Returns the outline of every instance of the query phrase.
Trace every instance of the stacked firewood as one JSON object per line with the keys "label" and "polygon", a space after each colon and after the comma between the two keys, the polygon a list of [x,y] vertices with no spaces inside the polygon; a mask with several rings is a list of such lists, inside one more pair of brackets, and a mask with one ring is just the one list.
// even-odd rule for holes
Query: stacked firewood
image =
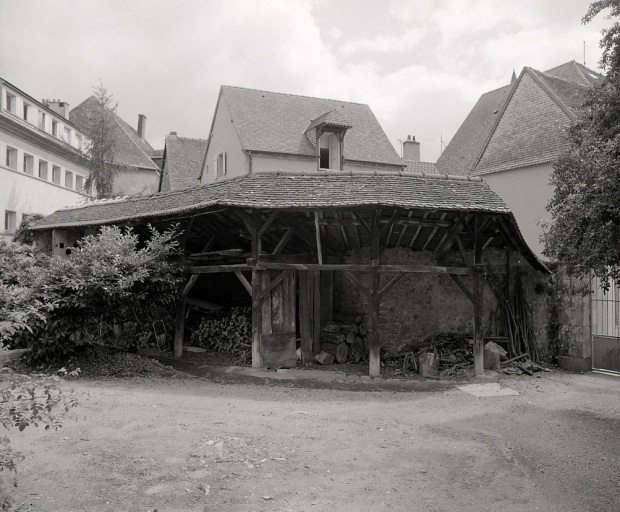
{"label": "stacked firewood", "polygon": [[328,365],[335,363],[342,363],[351,362],[355,363],[368,361],[368,352],[366,346],[367,327],[359,316],[354,323],[344,323],[330,322],[323,327],[320,337],[321,345],[321,352],[315,356],[317,361],[321,364]]}

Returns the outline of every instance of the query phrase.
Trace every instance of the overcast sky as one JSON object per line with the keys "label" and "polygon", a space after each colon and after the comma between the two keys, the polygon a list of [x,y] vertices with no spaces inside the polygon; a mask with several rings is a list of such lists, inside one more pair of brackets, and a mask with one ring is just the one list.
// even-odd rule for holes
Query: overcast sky
{"label": "overcast sky", "polygon": [[413,134],[421,144],[423,161],[434,161],[439,157],[441,136],[446,145],[482,93],[509,83],[513,68],[518,74],[524,66],[545,70],[573,59],[583,63],[584,49],[587,66],[598,69],[600,29],[611,23],[602,18],[585,27],[579,23],[590,2],[585,0],[166,0],[0,0],[0,76],[37,99],[57,98],[76,106],[90,94],[99,80],[114,94],[120,116],[135,127],[139,113],[147,116],[146,137],[154,148],[163,148],[165,134],[174,131],[185,137],[206,138],[221,84],[368,103],[399,153],[401,139]]}

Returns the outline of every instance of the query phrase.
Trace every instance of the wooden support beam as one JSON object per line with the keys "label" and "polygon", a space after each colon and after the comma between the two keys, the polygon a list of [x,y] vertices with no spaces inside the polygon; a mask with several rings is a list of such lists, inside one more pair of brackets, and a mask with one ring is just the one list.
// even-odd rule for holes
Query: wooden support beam
{"label": "wooden support beam", "polygon": [[[409,248],[412,248],[414,244],[420,233],[423,226],[421,223],[417,228],[415,232],[409,245]],[[428,215],[429,217],[430,212],[426,212],[423,216],[423,220],[427,219]]]}
{"label": "wooden support beam", "polygon": [[474,364],[475,375],[480,376],[484,375],[484,341],[481,330],[482,328],[483,306],[483,290],[484,277],[482,263],[482,246],[484,241],[483,234],[482,218],[480,214],[476,214],[474,218],[474,264],[476,268],[473,278],[474,317],[473,320],[474,327],[473,332],[473,342]]}
{"label": "wooden support beam", "polygon": [[312,319],[313,327],[313,354],[318,354],[321,349],[321,294],[321,274],[319,270],[311,271],[311,279],[313,279],[313,315]]}
{"label": "wooden support beam", "polygon": [[379,220],[381,215],[381,211],[377,209],[373,211],[372,224],[371,266],[377,269],[370,274],[370,290],[368,315],[369,321],[369,330],[368,334],[369,346],[369,375],[372,377],[380,376],[381,372],[380,359],[380,348],[379,327],[380,301],[381,297],[380,290],[380,283],[381,275],[378,269],[379,265],[380,249],[380,237]]}
{"label": "wooden support beam", "polygon": [[288,242],[291,238],[295,231],[293,227],[289,227],[278,243],[274,250],[272,251],[272,255],[276,255],[280,253],[284,248]]}
{"label": "wooden support beam", "polygon": [[402,273],[395,276],[379,291],[380,297],[382,297],[390,291],[405,275],[408,275],[406,273]]}
{"label": "wooden support beam", "polygon": [[472,302],[473,305],[475,302],[473,293],[469,290],[460,276],[452,274],[449,275],[452,279],[459,287],[471,302]]}
{"label": "wooden support beam", "polygon": [[468,259],[466,250],[464,246],[464,244],[460,235],[455,235],[455,239],[457,242],[460,253],[464,264],[468,265]]}
{"label": "wooden support beam", "polygon": [[504,238],[512,247],[515,251],[520,252],[518,248],[518,243],[514,237],[511,233],[509,228],[507,224],[503,218],[498,218],[497,223]]}
{"label": "wooden support beam", "polygon": [[370,294],[369,288],[363,283],[355,276],[348,271],[344,271],[343,274],[357,289],[363,293],[368,297]]}
{"label": "wooden support beam", "polygon": [[254,267],[247,264],[232,264],[228,265],[222,265],[200,266],[193,266],[184,268],[184,273],[195,274],[224,273],[230,272],[245,271],[250,271],[254,269]]}
{"label": "wooden support beam", "polygon": [[[351,249],[347,234],[346,233],[345,227],[341,224],[340,225],[340,229],[343,241],[347,250]],[[340,212],[335,212],[335,215],[339,222],[343,221],[342,220],[342,213]]]}
{"label": "wooden support beam", "polygon": [[260,294],[261,301],[266,295],[272,291],[286,278],[291,274],[292,270],[284,270],[274,279],[273,279],[267,287],[263,288]]}
{"label": "wooden support beam", "polygon": [[[474,273],[474,267],[468,266],[407,265],[401,264],[381,264],[377,265],[365,264],[335,264],[325,263],[322,265],[309,263],[289,263],[271,262],[259,261],[258,268],[281,270],[287,269],[292,270],[313,270],[367,272],[377,270],[383,273],[402,273],[450,274],[469,275]],[[222,270],[216,270],[216,272],[221,272],[239,270],[247,270],[247,268],[234,268],[238,265],[222,265],[214,267],[189,267],[187,270],[191,273],[210,273],[210,268],[222,268]],[[228,268],[232,270],[225,270]]]}
{"label": "wooden support beam", "polygon": [[262,271],[254,270],[252,273],[252,367],[257,368],[261,366],[261,353],[260,349],[262,329],[262,315],[261,300],[260,296],[261,292],[261,287]]}
{"label": "wooden support beam", "polygon": [[485,249],[491,244],[495,237],[493,236],[489,236],[485,241],[483,245],[483,249]]}
{"label": "wooden support beam", "polygon": [[273,211],[266,221],[265,222],[260,228],[258,232],[258,237],[262,237],[269,228],[271,226],[278,216],[279,211]]}
{"label": "wooden support beam", "polygon": [[[432,240],[437,232],[439,228],[438,226],[435,226],[432,231],[424,245],[422,249],[423,250],[425,250],[428,245]],[[440,220],[442,221],[446,218],[446,213],[442,213],[440,216]]]}
{"label": "wooden support beam", "polygon": [[193,287],[197,281],[200,275],[198,274],[192,274],[184,286],[182,290],[181,295],[182,298],[186,298]]}
{"label": "wooden support beam", "polygon": [[369,235],[372,235],[372,231],[371,229],[366,222],[357,211],[352,211],[353,216],[360,224],[366,231]]}
{"label": "wooden support beam", "polygon": [[313,359],[313,327],[312,323],[313,313],[313,303],[312,288],[313,282],[309,281],[310,272],[298,272],[299,280],[299,315],[301,346],[301,359],[303,364],[310,363]]}
{"label": "wooden support beam", "polygon": [[[402,230],[401,231],[397,240],[396,246],[400,246],[402,240],[408,228],[409,224],[403,224]],[[409,220],[412,216],[414,211],[410,210],[407,216]]]}
{"label": "wooden support beam", "polygon": [[244,275],[239,271],[235,271],[235,274],[250,296],[252,296],[252,286],[248,281]]}
{"label": "wooden support beam", "polygon": [[[394,223],[397,219],[401,212],[397,209],[395,209],[385,225],[381,228],[379,235],[379,239],[383,238],[388,231],[391,233],[391,227],[392,229]],[[389,236],[385,243],[386,247],[389,240]]]}
{"label": "wooden support beam", "polygon": [[470,219],[468,217],[461,213],[460,214],[459,212],[458,217],[462,224],[465,229],[473,240],[474,237],[474,232],[469,223]]}
{"label": "wooden support beam", "polygon": [[318,259],[318,263],[321,264],[323,263],[322,249],[321,242],[321,237],[319,225],[319,211],[314,211],[315,228],[316,244]]}
{"label": "wooden support beam", "polygon": [[[187,294],[184,292],[189,282],[185,285],[180,282],[178,289],[178,295],[176,303],[176,310],[175,329],[173,355],[178,358],[183,356],[185,317],[186,300]],[[186,246],[194,219],[192,216],[186,223],[184,232],[180,242],[180,264],[183,268],[185,264],[185,254]],[[198,278],[193,276],[189,279],[194,281]],[[191,289],[192,283],[187,292]]]}

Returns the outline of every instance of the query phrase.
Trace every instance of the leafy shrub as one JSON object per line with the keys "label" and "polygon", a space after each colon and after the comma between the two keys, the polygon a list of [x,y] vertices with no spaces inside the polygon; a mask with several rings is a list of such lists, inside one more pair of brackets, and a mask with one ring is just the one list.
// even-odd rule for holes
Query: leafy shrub
{"label": "leafy shrub", "polygon": [[[126,347],[134,346],[144,331],[150,328],[153,321],[164,318],[174,309],[170,306],[176,301],[181,275],[176,256],[178,251],[177,233],[174,228],[161,233],[150,227],[150,237],[142,245],[134,232],[116,227],[103,227],[99,234],[85,237],[67,258],[49,258],[34,254],[31,247],[5,243],[0,246],[0,266],[11,269],[0,276],[0,319],[0,341],[31,348],[29,356],[33,362],[49,363],[61,361],[84,344],[120,344]],[[120,338],[114,334],[119,332],[134,333]]]}

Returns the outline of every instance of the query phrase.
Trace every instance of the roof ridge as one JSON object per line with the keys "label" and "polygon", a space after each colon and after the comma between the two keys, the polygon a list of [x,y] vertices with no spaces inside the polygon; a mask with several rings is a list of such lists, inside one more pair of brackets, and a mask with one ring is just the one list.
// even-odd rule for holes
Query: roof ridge
{"label": "roof ridge", "polygon": [[445,173],[427,173],[415,171],[399,171],[381,170],[377,169],[373,170],[359,170],[342,171],[330,170],[313,171],[297,170],[259,170],[245,176],[259,175],[263,174],[268,175],[273,174],[287,176],[313,176],[352,177],[368,176],[387,177],[391,176],[396,177],[418,177],[449,180],[483,182],[481,178],[472,176],[452,175]]}
{"label": "roof ridge", "polygon": [[[588,90],[591,86],[582,84],[574,81],[570,80],[542,71],[526,66],[524,69],[526,68],[537,73],[542,75],[546,78],[549,78],[562,81],[570,85],[580,87]],[[583,74],[579,69],[579,71],[583,76]],[[583,77],[587,80],[587,78]]]}
{"label": "roof ridge", "polygon": [[246,87],[226,85],[221,85],[222,89],[226,88],[235,89],[265,93],[293,97],[311,99],[318,100],[322,100],[346,103],[365,106],[369,105],[366,103],[357,102],[332,98],[321,98],[321,97],[305,95],[288,93],[284,93],[259,89],[254,89]]}
{"label": "roof ridge", "polygon": [[[190,140],[194,141],[207,142],[208,140],[208,138],[203,139],[203,138],[184,137],[176,135],[173,135],[173,137],[175,137],[178,139]],[[172,135],[167,135],[166,138],[171,136]]]}
{"label": "roof ridge", "polygon": [[574,119],[575,115],[570,110],[570,109],[555,92],[551,90],[551,89],[538,74],[542,75],[546,78],[551,78],[561,80],[570,85],[577,85],[580,87],[588,88],[588,87],[556,77],[552,75],[548,75],[533,68],[529,67],[524,67],[524,71],[528,71],[534,79],[551,98],[570,119]]}

